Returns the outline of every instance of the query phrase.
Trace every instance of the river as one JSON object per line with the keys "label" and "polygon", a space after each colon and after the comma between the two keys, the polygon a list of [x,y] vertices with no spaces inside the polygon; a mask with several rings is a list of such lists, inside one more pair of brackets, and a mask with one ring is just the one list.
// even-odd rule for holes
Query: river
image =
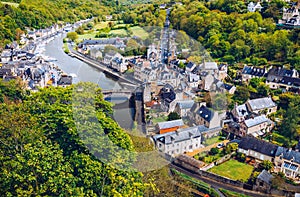
{"label": "river", "polygon": [[[108,77],[102,72],[75,58],[70,57],[69,55],[65,54],[62,48],[63,46],[63,41],[62,41],[66,34],[59,34],[55,39],[46,44],[45,49],[45,55],[46,55],[54,58],[58,60],[54,63],[61,69],[68,74],[74,73],[78,77],[74,79],[75,83],[80,81],[97,83],[103,90],[121,89],[122,87],[119,82]],[[124,109],[114,109],[114,118],[119,124],[123,128],[127,129],[131,129],[133,126],[134,109],[129,107]],[[111,102],[116,103],[121,103],[120,99],[123,99],[123,101],[127,101],[122,98],[118,99],[116,98],[111,100]]]}

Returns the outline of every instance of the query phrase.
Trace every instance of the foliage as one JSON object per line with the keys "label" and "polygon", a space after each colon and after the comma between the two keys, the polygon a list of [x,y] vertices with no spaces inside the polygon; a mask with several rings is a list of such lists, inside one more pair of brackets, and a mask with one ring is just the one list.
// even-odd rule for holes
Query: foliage
{"label": "foliage", "polygon": [[170,112],[168,116],[168,121],[176,120],[181,118],[179,114],[175,112]]}
{"label": "foliage", "polygon": [[[142,182],[142,174],[131,169],[130,165],[135,159],[132,142],[129,137],[110,117],[112,112],[111,104],[103,100],[101,90],[95,85],[91,83],[79,83],[77,87],[58,88],[50,87],[24,97],[21,102],[4,104],[0,105],[1,126],[0,143],[0,179],[4,181],[0,182],[1,193],[7,196],[97,196],[141,196],[147,185]],[[8,91],[17,93],[18,87],[10,87]],[[104,153],[110,162],[99,156]],[[81,92],[89,87],[91,91]],[[114,167],[118,165],[126,168],[124,169]],[[118,147],[123,150],[121,156]],[[76,95],[74,90],[80,90]],[[5,87],[1,81],[0,86]]]}
{"label": "foliage", "polygon": [[235,192],[223,189],[223,188],[218,189],[227,197],[250,197],[248,196],[247,195]]}
{"label": "foliage", "polygon": [[89,0],[77,1],[68,0],[62,1],[53,1],[41,0],[37,1],[31,0],[24,0],[20,2],[18,7],[0,3],[0,43],[0,47],[3,46],[5,40],[11,41],[14,39],[19,39],[20,31],[16,31],[19,29],[22,31],[26,31],[26,28],[35,29],[39,29],[49,27],[54,24],[62,21],[65,22],[75,22],[82,19],[90,18],[93,16],[100,16],[104,14],[109,12],[111,8],[105,6],[106,1],[99,2],[94,0],[90,1]]}
{"label": "foliage", "polygon": [[217,148],[211,148],[210,153],[211,155],[215,155],[219,153],[219,149]]}
{"label": "foliage", "polygon": [[228,154],[233,152],[237,150],[238,148],[238,144],[236,143],[231,143],[227,144],[223,150],[225,154]]}
{"label": "foliage", "polygon": [[245,103],[249,98],[250,97],[250,93],[248,89],[248,88],[242,86],[238,86],[240,87],[237,87],[233,97],[233,100],[239,104]]}
{"label": "foliage", "polygon": [[267,160],[264,160],[260,165],[262,168],[268,171],[272,169],[273,169],[274,165],[271,161]]}
{"label": "foliage", "polygon": [[67,34],[67,38],[74,42],[75,41],[78,39],[78,34],[75,32],[68,32]]}
{"label": "foliage", "polygon": [[[278,10],[282,9],[282,4],[271,3],[269,8],[261,14],[258,12],[248,13],[244,1],[228,0],[217,0],[215,1],[191,1],[185,1],[183,6],[179,6],[172,9],[170,19],[172,24],[175,29],[184,31],[202,44],[210,53],[213,58],[218,58],[231,64],[235,62],[244,62],[248,59],[247,63],[251,63],[255,65],[265,65],[269,61],[290,62],[294,67],[298,65],[299,56],[297,56],[299,49],[299,36],[298,31],[294,29],[290,30],[277,29],[275,24],[281,16]],[[262,6],[267,7],[268,5]]]}

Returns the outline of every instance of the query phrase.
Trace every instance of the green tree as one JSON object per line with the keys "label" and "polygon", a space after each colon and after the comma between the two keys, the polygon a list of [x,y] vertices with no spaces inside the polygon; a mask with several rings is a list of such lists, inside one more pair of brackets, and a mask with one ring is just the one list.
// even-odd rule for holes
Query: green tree
{"label": "green tree", "polygon": [[262,168],[268,171],[273,169],[274,168],[274,164],[270,161],[269,160],[265,160],[260,164]]}
{"label": "green tree", "polygon": [[168,121],[180,119],[181,118],[179,114],[175,112],[170,112],[168,116]]}
{"label": "green tree", "polygon": [[67,38],[74,42],[75,41],[78,39],[78,34],[75,32],[68,32],[67,34]]}
{"label": "green tree", "polygon": [[240,104],[245,103],[250,97],[250,93],[248,89],[249,88],[243,87],[237,87],[236,91],[235,92],[233,97],[234,101],[238,102]]}

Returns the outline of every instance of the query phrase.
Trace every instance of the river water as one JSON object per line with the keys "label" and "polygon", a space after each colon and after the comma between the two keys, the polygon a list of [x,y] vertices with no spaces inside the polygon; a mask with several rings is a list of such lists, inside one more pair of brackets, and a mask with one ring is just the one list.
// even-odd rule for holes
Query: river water
{"label": "river water", "polygon": [[[103,90],[122,89],[122,86],[115,80],[108,77],[102,72],[75,58],[69,56],[69,55],[65,54],[62,48],[63,46],[63,41],[62,41],[65,36],[64,34],[59,34],[55,39],[46,44],[45,49],[45,55],[46,55],[54,58],[58,60],[54,63],[61,69],[68,74],[74,73],[78,76],[73,80],[76,82],[82,81],[85,82],[90,82],[97,83]],[[124,109],[114,109],[114,118],[119,124],[123,128],[127,129],[131,129],[133,126],[134,109],[129,107]],[[115,98],[110,101],[116,103],[125,102],[124,98]]]}

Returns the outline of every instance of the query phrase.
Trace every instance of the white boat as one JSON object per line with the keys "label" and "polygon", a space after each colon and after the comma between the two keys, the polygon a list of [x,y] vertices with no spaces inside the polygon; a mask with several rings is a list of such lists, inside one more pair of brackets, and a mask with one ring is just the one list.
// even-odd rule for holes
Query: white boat
{"label": "white boat", "polygon": [[68,75],[73,77],[71,78],[77,78],[77,75],[75,73],[71,73]]}

